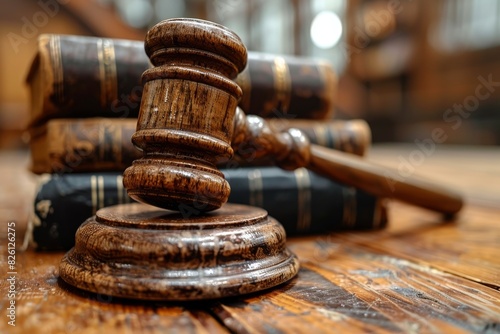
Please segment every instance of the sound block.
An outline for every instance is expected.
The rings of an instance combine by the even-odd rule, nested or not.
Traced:
[[[240,295],[264,290],[288,281],[297,274],[299,266],[298,259],[285,247],[286,237],[283,227],[263,209],[242,205],[226,204],[221,209],[198,216],[185,214],[138,203],[110,207],[99,210],[95,216],[87,220],[77,231],[75,247],[64,256],[60,265],[60,277],[68,283],[83,290],[119,297],[146,300],[193,300],[217,298]]]

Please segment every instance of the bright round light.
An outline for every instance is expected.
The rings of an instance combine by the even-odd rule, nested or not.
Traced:
[[[310,31],[310,35],[313,42],[316,47],[323,49],[328,49],[333,47],[339,42],[342,35],[342,23],[340,19],[336,13],[329,11],[322,11],[316,15],[312,22]]]
[[[122,0],[121,4],[118,8],[124,20],[131,26],[137,28],[142,28],[146,26],[152,20],[154,11],[152,6],[150,2],[145,0]]]

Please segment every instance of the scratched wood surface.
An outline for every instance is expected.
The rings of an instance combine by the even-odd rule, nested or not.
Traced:
[[[278,290],[250,298],[219,304],[214,313],[221,318],[228,327],[237,332],[245,330],[252,333],[310,332],[317,333],[347,332],[351,333],[372,332],[432,332],[447,333],[452,331],[477,332],[498,328],[500,309],[500,293],[483,285],[427,267],[389,256],[368,251],[359,247],[343,244],[324,245],[321,240],[296,240],[291,243],[292,248],[302,260],[302,268],[296,280]]]
[[[302,267],[297,278],[277,289],[239,298],[193,303],[154,303],[136,302],[83,292],[66,285],[58,278],[58,265],[63,254],[16,250],[17,281],[16,290],[16,328],[7,324],[6,309],[7,305],[6,221],[16,221],[17,245],[21,244],[35,188],[34,179],[19,166],[28,166],[27,152],[0,153],[0,212],[2,216],[0,243],[0,262],[3,272],[0,284],[0,333],[155,333],[166,332],[189,333],[275,333],[389,332],[438,333],[461,332],[500,333],[500,259],[500,206],[494,206],[500,178],[500,154],[486,150],[482,161],[488,161],[488,166],[475,166],[465,151],[456,153],[463,156],[462,163],[458,163],[454,152],[444,151],[431,157],[418,170],[418,174],[432,176],[438,165],[440,171],[447,162],[453,172],[441,178],[463,188],[470,203],[455,222],[443,222],[435,213],[392,202],[389,211],[390,224],[386,230],[367,233],[346,233],[289,239],[289,246],[299,256]],[[390,165],[410,151],[395,146],[393,153],[385,147],[380,149],[381,155],[376,156],[377,147],[370,156]],[[486,189],[485,193],[468,188],[473,187]],[[476,149],[473,154],[478,162],[480,155]],[[460,176],[453,183],[453,174]],[[466,179],[470,174],[474,182]],[[482,182],[480,169],[484,171]]]

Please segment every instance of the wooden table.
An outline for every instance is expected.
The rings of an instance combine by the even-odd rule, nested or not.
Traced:
[[[453,186],[465,193],[468,204],[456,221],[442,221],[436,214],[400,203],[390,203],[389,212],[390,225],[383,231],[359,233],[335,233],[328,235],[289,239],[289,247],[301,258],[300,274],[289,283],[272,290],[253,295],[225,300],[183,303],[136,302],[78,291],[58,279],[58,264],[63,253],[41,253],[30,249],[16,253],[16,327],[9,326],[6,311],[8,304],[8,280],[6,226],[9,221],[16,221],[17,245],[21,244],[35,189],[35,178],[25,170],[28,160],[26,152],[0,152],[0,208],[2,238],[0,244],[2,264],[0,333],[7,333],[199,333],[270,333],[395,332],[434,333],[466,332],[489,333],[500,332],[500,191],[500,148],[449,148],[441,147],[415,168],[414,172]],[[417,148],[410,146],[378,146],[371,152],[370,159],[397,168]]]

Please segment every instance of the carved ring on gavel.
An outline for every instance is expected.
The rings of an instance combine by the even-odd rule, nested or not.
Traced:
[[[214,29],[222,31],[223,27],[215,24],[205,24],[198,20],[166,20],[151,29],[146,36],[145,50],[155,67],[143,73],[144,89],[136,132],[132,138],[133,143],[144,151],[144,158],[135,161],[124,173],[124,184],[130,196],[139,201],[167,209],[180,210],[184,207],[194,207],[199,211],[210,211],[221,207],[228,199],[230,188],[223,175],[216,167],[216,161],[228,159],[233,155],[233,148],[237,148],[246,143],[252,148],[252,159],[270,155],[279,166],[289,169],[305,167],[344,183],[382,197],[390,197],[450,215],[459,211],[463,204],[461,197],[454,192],[421,179],[400,176],[394,171],[374,165],[360,158],[308,143],[307,139],[299,130],[291,129],[282,133],[273,133],[264,120],[255,116],[246,116],[236,107],[243,91],[231,80],[245,67],[247,54],[245,47],[236,35],[227,33],[215,34]]]

